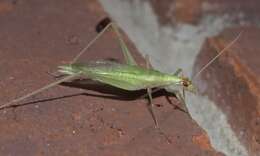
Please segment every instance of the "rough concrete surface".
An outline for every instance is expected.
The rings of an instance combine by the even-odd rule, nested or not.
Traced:
[[[260,71],[259,68],[260,64],[259,59],[259,40],[260,32],[259,28],[253,27],[246,27],[240,28],[227,29],[215,38],[210,38],[204,45],[202,50],[197,58],[195,67],[195,73],[210,60],[222,49],[230,43],[236,33],[242,32],[241,36],[235,45],[228,49],[226,53],[216,61],[203,73],[197,79],[199,86],[200,93],[207,96],[216,103],[218,108],[224,113],[229,125],[234,132],[235,136],[248,152],[249,156],[256,156],[260,155],[260,142],[259,144],[260,130],[259,122],[260,116],[260,79],[259,75]],[[218,126],[218,129],[223,129],[225,132],[226,127]]]
[[[174,109],[164,97],[165,92],[159,92],[154,100],[156,113],[161,128],[165,135],[161,134],[154,128],[154,124],[146,106],[147,100],[136,98],[143,92],[127,92],[106,86],[93,84],[83,85],[70,83],[66,85],[61,85],[39,94],[23,101],[21,106],[0,110],[0,155],[18,156],[63,155],[83,155],[147,155],[208,156],[218,156],[222,155],[211,148],[207,136],[189,116],[178,109]],[[58,65],[69,63],[79,50],[83,47],[96,35],[94,27],[103,17],[107,16],[97,2],[93,0],[89,1],[79,0],[51,1],[53,0],[36,1],[32,0],[24,1],[15,0],[11,1],[0,1],[0,94],[1,104],[28,93],[56,80],[49,73],[56,71]],[[80,60],[91,60],[101,58],[122,58],[115,35],[111,31],[102,37]],[[179,105],[178,101],[171,96],[172,103]],[[136,52],[134,55],[141,63],[142,59]],[[136,49],[127,41],[132,51]]]
[[[166,0],[162,1],[154,0],[149,0],[161,24],[166,25],[170,24],[173,25],[177,25],[181,23],[191,24],[192,25],[196,25],[200,23],[202,19],[208,16],[212,16],[215,18],[223,16],[229,17],[226,19],[241,25],[247,25],[251,23],[258,24],[259,26],[259,15],[258,17],[260,7],[259,4],[260,4],[258,0],[246,0],[248,1],[240,0],[183,0]],[[146,0],[139,0],[144,2]]]

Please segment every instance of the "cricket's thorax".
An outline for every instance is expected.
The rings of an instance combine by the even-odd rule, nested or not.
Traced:
[[[77,72],[81,72],[81,74],[88,77],[89,78],[120,88],[128,90],[136,90],[143,89],[149,87],[159,87],[168,85],[172,84],[176,84],[180,83],[181,79],[178,77],[168,74],[162,73],[158,71],[151,69],[147,69],[137,66],[122,64],[109,61],[94,61],[96,62],[92,62],[84,64],[83,63],[75,64],[70,65],[70,72],[72,71],[76,73]],[[68,65],[67,68],[69,68]]]

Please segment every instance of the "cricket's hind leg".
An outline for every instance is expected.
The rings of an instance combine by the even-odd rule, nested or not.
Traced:
[[[90,41],[88,45],[87,45],[75,56],[71,62],[71,64],[75,63],[83,53],[95,43],[111,26],[112,29],[116,34],[121,48],[125,59],[126,63],[130,65],[137,65],[137,64],[127,47],[126,44],[123,39],[121,34],[118,29],[116,24],[112,22],[109,18],[105,18],[98,23],[96,27],[96,32],[97,30],[98,34],[94,39]]]
[[[57,71],[53,72],[51,72],[47,71],[47,74],[51,76],[55,79],[57,79],[67,76],[64,74],[62,74]]]
[[[68,80],[70,80],[80,75],[79,74],[78,72],[77,74],[71,75],[68,76],[64,78],[50,84],[46,85],[43,87],[39,89],[25,95],[15,99],[9,102],[2,105],[0,105],[0,110],[6,108],[8,108],[14,106],[19,106],[19,104],[15,104],[23,100],[33,96],[46,90],[53,87],[58,85],[59,84]]]
[[[99,21],[95,28],[97,33],[99,33],[103,31],[106,27],[108,25],[113,22],[111,20],[109,17],[107,17],[103,18],[100,22]]]

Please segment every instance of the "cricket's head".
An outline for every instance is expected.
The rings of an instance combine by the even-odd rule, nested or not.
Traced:
[[[192,82],[189,78],[185,77],[181,77],[181,82],[179,83],[183,86],[184,90],[186,90],[193,93],[196,93],[196,89]]]

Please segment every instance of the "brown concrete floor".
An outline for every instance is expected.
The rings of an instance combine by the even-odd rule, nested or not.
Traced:
[[[154,127],[153,121],[147,109],[145,99],[136,99],[140,92],[128,92],[105,86],[90,85],[69,87],[60,85],[24,101],[25,105],[18,107],[0,110],[0,155],[20,156],[41,155],[137,155],[151,155],[202,156],[212,156],[221,155],[212,149],[205,134],[186,113],[172,107],[164,97],[162,92],[153,100],[156,105],[156,113],[161,128],[171,141],[167,141],[164,136],[159,134]],[[53,77],[47,73],[56,71],[58,65],[67,63],[96,35],[95,26],[103,17],[107,16],[97,2],[93,0],[86,1],[82,0],[68,1],[54,1],[50,0],[40,1],[29,0],[25,1],[6,1],[0,1],[0,94],[1,104],[23,95],[54,81]],[[122,58],[115,36],[111,31],[105,35],[83,56],[81,60],[91,60],[101,58]],[[175,98],[171,97],[173,103],[179,104]],[[132,44],[129,49],[135,50]],[[141,63],[141,58],[135,53]]]

